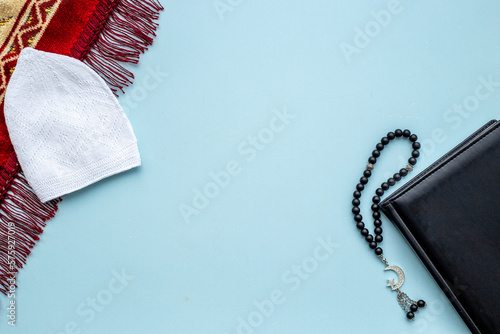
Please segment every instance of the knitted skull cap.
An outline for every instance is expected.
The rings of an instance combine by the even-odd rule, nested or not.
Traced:
[[[70,57],[40,51],[26,47],[21,53],[7,89],[5,99],[5,118],[9,133],[21,167],[31,187],[43,203],[77,190],[110,176],[138,166],[141,162],[136,139],[131,125],[116,98],[100,76],[83,63]]]

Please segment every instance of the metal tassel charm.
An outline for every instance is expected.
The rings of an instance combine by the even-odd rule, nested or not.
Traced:
[[[404,283],[405,277],[403,270],[396,266],[390,266],[385,258],[382,254],[377,256],[383,261],[386,266],[385,271],[390,270],[394,271],[398,275],[398,280],[396,284],[393,279],[388,281],[387,286],[391,288],[393,291],[397,291],[397,299],[400,306],[406,313],[408,319],[414,321],[415,312],[418,312],[420,308],[425,307],[426,305],[425,301],[421,300],[417,301],[410,299],[407,294],[401,291],[400,288]]]

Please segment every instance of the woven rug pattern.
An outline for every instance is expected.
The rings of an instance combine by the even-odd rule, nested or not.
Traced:
[[[122,66],[121,63],[138,63],[140,55],[153,43],[160,11],[164,8],[155,0],[11,0],[0,2],[0,292],[7,294],[10,281],[15,278],[19,270],[26,262],[28,256],[42,233],[47,221],[56,214],[59,199],[45,203],[41,203],[31,189],[23,174],[10,140],[4,118],[4,102],[5,92],[11,76],[15,69],[20,52],[26,47],[73,57],[85,63],[97,72],[115,93],[123,92],[123,88],[131,84],[133,80],[133,74]]]

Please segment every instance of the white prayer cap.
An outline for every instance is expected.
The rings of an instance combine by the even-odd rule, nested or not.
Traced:
[[[26,47],[21,53],[7,89],[5,99],[5,118],[11,140],[18,157],[19,162],[30,185],[41,201],[45,202],[80,189],[107,177],[141,165],[136,138],[131,125],[116,98],[100,76],[83,63],[70,57],[40,51]]]

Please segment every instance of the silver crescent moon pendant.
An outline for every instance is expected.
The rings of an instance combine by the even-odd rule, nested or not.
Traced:
[[[395,271],[398,276],[398,282],[396,283],[394,283],[394,279],[392,280],[388,280],[388,284],[387,285],[389,288],[390,286],[393,291],[397,290],[403,285],[405,278],[405,277],[404,273],[402,269],[396,266],[391,266],[386,266],[385,271],[390,270]]]

